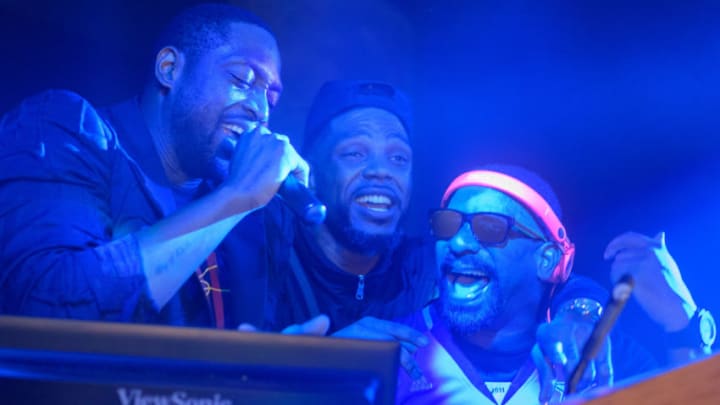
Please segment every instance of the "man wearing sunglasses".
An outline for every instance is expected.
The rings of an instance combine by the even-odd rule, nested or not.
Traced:
[[[422,373],[410,354],[428,342],[423,335],[411,327],[392,321],[409,315],[425,306],[435,295],[437,281],[432,241],[414,239],[402,233],[401,221],[410,199],[412,159],[410,106],[407,97],[395,87],[379,82],[363,80],[340,80],[326,83],[317,94],[308,115],[302,153],[311,165],[311,184],[320,200],[327,204],[327,219],[321,226],[310,226],[284,217],[281,212],[266,209],[267,235],[276,235],[267,242],[269,270],[271,276],[270,299],[266,308],[266,329],[276,330],[304,322],[320,314],[330,317],[330,334],[346,337],[399,340],[402,344],[401,364],[418,380]],[[605,298],[604,291],[593,283],[579,278],[556,296],[559,302],[582,297],[601,303]]]
[[[565,383],[579,359],[580,349],[602,312],[599,302],[583,298],[561,299],[567,287],[575,249],[559,219],[560,208],[554,193],[547,183],[533,173],[515,166],[488,166],[488,169],[468,172],[455,179],[445,192],[440,208],[430,213],[430,224],[435,243],[437,265],[440,272],[440,298],[408,320],[408,324],[424,332],[431,344],[418,350],[415,358],[424,373],[423,380],[412,380],[400,374],[399,403],[433,403],[522,404],[562,400]],[[653,309],[668,331],[673,331],[668,322],[687,325],[690,313],[676,313],[683,303],[696,308],[689,294],[673,294],[673,289],[665,282],[647,280],[660,273],[658,260],[646,260],[645,264],[633,259],[655,247],[637,234],[626,234],[611,242],[605,258],[614,258],[613,273],[631,272],[643,285],[640,289],[654,289],[669,298],[670,305],[644,300],[643,307]],[[607,341],[581,383],[581,388],[612,384],[614,376],[611,352]],[[629,375],[650,370],[655,365],[644,350],[628,340],[618,345],[624,374]],[[612,353],[618,354],[614,344]]]

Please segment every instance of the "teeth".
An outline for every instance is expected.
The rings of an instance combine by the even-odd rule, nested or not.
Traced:
[[[391,200],[387,196],[381,195],[364,195],[357,198],[356,201],[362,203],[374,204],[378,204],[391,205]]]
[[[460,276],[460,275],[464,276],[468,276],[478,278],[489,278],[489,277],[486,273],[470,270],[451,270],[452,274]]]
[[[238,125],[232,124],[224,124],[223,127],[228,131],[238,136],[242,135],[245,132],[254,129],[254,127],[250,127],[246,129]]]
[[[236,125],[226,124],[222,126],[227,130],[227,131],[239,136],[240,135],[244,132],[244,129]]]

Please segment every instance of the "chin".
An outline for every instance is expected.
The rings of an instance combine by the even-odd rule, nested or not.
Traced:
[[[495,291],[489,291],[482,296],[472,300],[461,300],[451,297],[449,293],[447,283],[440,283],[441,293],[440,301],[442,317],[453,332],[462,335],[469,335],[484,329],[492,328],[498,319],[501,312],[501,305],[500,300]]]

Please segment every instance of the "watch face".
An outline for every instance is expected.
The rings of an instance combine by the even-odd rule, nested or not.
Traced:
[[[698,313],[699,321],[699,328],[701,337],[703,344],[707,346],[711,346],[715,341],[717,332],[716,329],[716,325],[714,319],[712,315],[709,311],[703,309]]]

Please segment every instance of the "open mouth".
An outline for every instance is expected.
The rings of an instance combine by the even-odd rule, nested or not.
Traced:
[[[471,269],[453,269],[445,273],[449,293],[452,298],[459,301],[464,301],[473,300],[485,292],[491,280],[488,274],[482,271]]]
[[[387,212],[392,208],[393,204],[392,199],[386,195],[378,194],[364,194],[356,197],[354,201],[359,205],[371,211],[379,213],[383,213]]]
[[[490,280],[488,276],[480,274],[468,273],[457,273],[453,272],[447,274],[448,280],[453,283],[458,283],[464,285],[478,284],[487,285]]]
[[[230,123],[223,123],[222,126],[223,130],[231,136],[236,140],[244,133],[255,129],[256,125],[242,125]]]
[[[255,129],[256,125],[242,125],[230,123],[224,123],[221,127],[223,132],[228,135],[220,142],[217,152],[217,156],[225,160],[231,160],[239,138],[244,133]]]

